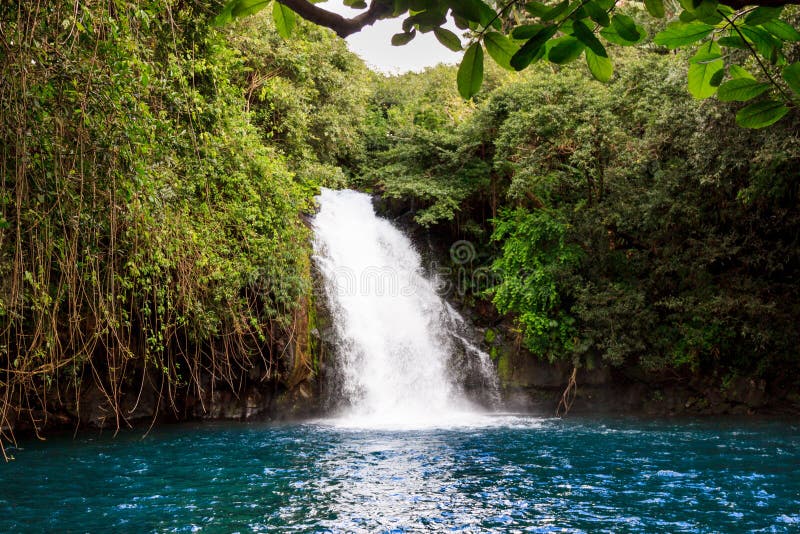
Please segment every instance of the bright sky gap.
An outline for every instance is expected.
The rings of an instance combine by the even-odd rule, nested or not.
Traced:
[[[440,63],[455,64],[459,62],[462,54],[451,51],[438,42],[432,32],[424,34],[418,32],[415,38],[409,43],[403,46],[392,46],[390,41],[393,34],[402,32],[402,18],[381,20],[346,39],[350,49],[364,60],[369,67],[376,71],[389,74],[398,74],[410,71],[417,72]],[[344,5],[342,0],[329,0],[321,6],[350,18],[361,11],[352,9]],[[460,36],[462,32],[449,20],[446,26]]]

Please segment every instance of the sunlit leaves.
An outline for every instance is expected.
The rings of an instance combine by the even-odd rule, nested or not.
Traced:
[[[672,49],[684,46],[689,45],[707,37],[713,31],[714,26],[700,22],[691,22],[687,23],[679,21],[668,24],[667,29],[655,35],[654,42],[659,45]]]
[[[613,74],[613,65],[611,61],[607,56],[603,56],[596,54],[590,49],[586,48],[585,53],[587,65],[594,78],[602,82],[606,82],[610,80]]]
[[[590,29],[581,21],[577,21],[573,24],[572,29],[573,35],[587,47],[593,51],[596,55],[606,57],[607,55],[605,48],[600,41]]]
[[[761,24],[761,27],[768,31],[769,33],[778,38],[785,41],[794,41],[792,42],[800,41],[800,32],[788,23],[782,20],[776,19]]]
[[[555,20],[557,19],[566,12],[570,5],[569,0],[562,0],[561,2],[552,7],[546,5],[540,2],[528,2],[525,6],[526,10],[544,22]]]
[[[724,63],[721,57],[721,49],[717,43],[710,41],[703,45],[691,59],[688,74],[688,86],[690,94],[695,98],[700,99],[707,98],[713,95],[717,90],[718,80],[716,86],[713,82],[716,76],[724,67]]]
[[[587,66],[597,80],[608,81],[613,74],[613,64],[606,48],[610,43],[622,46],[633,46],[648,41],[648,35],[642,17],[665,18],[679,16],[653,37],[654,44],[671,49],[701,47],[689,62],[688,90],[697,99],[710,97],[722,86],[721,99],[727,101],[745,101],[768,92],[781,93],[787,104],[790,98],[777,74],[783,72],[783,81],[796,92],[798,83],[796,67],[782,69],[787,63],[784,46],[788,42],[800,42],[800,32],[793,24],[781,19],[785,10],[780,7],[751,7],[735,10],[720,0],[680,0],[671,4],[662,0],[642,0],[646,13],[613,0],[534,0],[527,2],[491,2],[484,0],[393,0],[392,17],[403,17],[402,31],[391,38],[392,45],[405,45],[419,33],[432,32],[442,45],[453,51],[462,51],[462,38],[474,39],[460,66],[457,82],[460,94],[472,97],[478,90],[483,76],[483,49],[503,69],[522,70],[543,57],[556,64],[567,64],[585,55]],[[732,55],[737,49],[748,55],[758,54],[761,65],[760,80],[754,83],[732,81],[743,77],[730,62],[742,62],[743,58]],[[269,0],[228,0],[219,19],[230,19],[256,11],[268,4]],[[273,0],[277,27],[282,36],[288,35],[294,13]],[[450,18],[458,27],[469,32],[460,36],[444,26]],[[367,3],[363,0],[346,0],[347,5],[364,8]]]
[[[476,22],[485,27],[491,24],[498,30],[500,26],[500,20],[497,16],[497,14],[491,7],[481,0],[460,0],[456,2],[452,2],[450,6],[454,14],[469,22]]]
[[[220,26],[231,22],[233,19],[247,16],[258,12],[266,7],[271,0],[229,0],[225,5],[219,15],[215,18],[214,23]]]
[[[269,4],[270,0],[237,0],[231,10],[232,17],[237,18],[247,16],[255,13],[265,8]]]
[[[606,7],[596,0],[594,0],[587,3],[583,6],[591,19],[598,24],[605,27],[610,26],[610,19]]]
[[[696,20],[708,23],[715,24],[721,20],[721,17],[718,12],[719,2],[718,0],[679,0],[680,5],[685,8],[685,13],[690,15]]]
[[[781,57],[779,51],[782,46],[782,42],[778,39],[774,37],[768,32],[759,27],[753,27],[744,25],[740,27],[741,33],[754,45],[759,54],[774,64],[778,62]]]
[[[513,70],[510,61],[519,48],[514,42],[499,32],[489,32],[484,35],[484,44],[488,53],[499,66],[509,70]]]
[[[295,17],[295,13],[289,8],[276,0],[273,4],[273,18],[278,32],[282,37],[287,38],[290,36],[296,22]]]
[[[623,46],[631,46],[640,43],[648,36],[644,29],[637,25],[631,17],[621,14],[617,14],[612,17],[610,26],[602,29],[599,33],[609,42]]]
[[[773,100],[767,100],[748,105],[740,110],[736,115],[736,123],[740,126],[747,128],[762,128],[775,123],[788,113],[788,108],[781,102]]]
[[[530,25],[523,25],[515,27],[511,32],[511,38],[518,40],[527,40],[533,37],[541,30],[546,26],[542,24],[532,24]]]
[[[475,95],[480,89],[483,79],[483,51],[480,43],[474,42],[466,51],[459,67],[457,74],[457,86],[460,94],[463,98],[468,99]]]
[[[745,78],[752,79],[750,80],[755,80],[755,77],[748,71],[742,67],[738,65],[731,65],[729,68],[729,73],[732,79]]]
[[[611,25],[620,37],[626,41],[631,42],[636,42],[641,38],[641,34],[632,18],[621,14],[615,14],[611,20]]]
[[[747,101],[760,95],[770,89],[770,84],[759,82],[753,79],[744,77],[730,80],[721,85],[718,90],[717,96],[720,101]]]
[[[745,23],[752,26],[756,26],[777,19],[780,15],[782,11],[783,7],[757,7],[745,17]]]

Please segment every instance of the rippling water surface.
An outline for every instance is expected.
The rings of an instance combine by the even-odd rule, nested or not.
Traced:
[[[645,421],[624,419],[540,419],[517,416],[493,416],[440,428],[414,429],[362,429],[343,426],[334,420],[284,426],[245,425],[179,426],[158,430],[143,438],[141,433],[23,443],[13,453],[17,460],[0,467],[0,531],[251,531],[416,532],[420,531],[645,532],[800,532],[800,425],[785,421]]]

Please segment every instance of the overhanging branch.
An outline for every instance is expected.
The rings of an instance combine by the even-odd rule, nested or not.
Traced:
[[[372,0],[367,10],[352,18],[348,19],[338,14],[325,10],[306,0],[280,0],[280,2],[308,21],[333,30],[336,34],[343,38],[359,31],[365,27],[392,13],[392,3],[385,0]]]
[[[391,0],[372,0],[368,8],[358,15],[352,18],[346,18],[338,14],[319,7],[308,0],[278,0],[283,4],[291,9],[304,19],[316,24],[330,29],[343,38],[358,32],[366,26],[371,25],[380,19],[391,15],[393,9]],[[779,7],[789,5],[800,5],[800,0],[721,0],[721,3],[738,10],[748,7]]]
[[[788,5],[796,5],[800,4],[800,0],[725,0],[721,0],[720,3],[728,6],[737,10],[752,6],[755,7],[780,7]]]

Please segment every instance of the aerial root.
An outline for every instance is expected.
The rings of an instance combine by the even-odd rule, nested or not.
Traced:
[[[556,417],[563,417],[567,415],[571,408],[576,397],[577,391],[576,377],[577,373],[577,367],[573,365],[573,369],[567,385],[562,395],[556,411]]]

